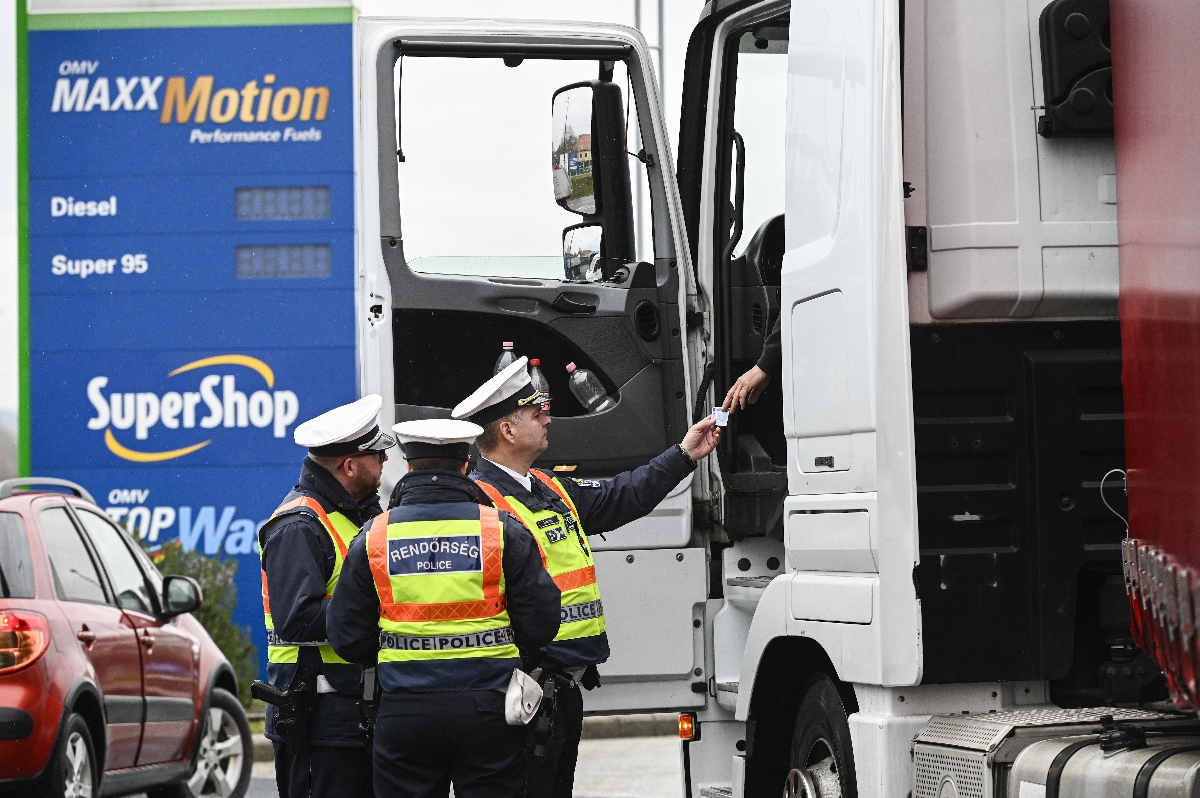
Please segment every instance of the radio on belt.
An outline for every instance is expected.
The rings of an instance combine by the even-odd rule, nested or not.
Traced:
[[[728,425],[729,417],[729,412],[724,410],[720,407],[712,407],[712,413],[716,422],[716,426],[721,427],[725,427]]]

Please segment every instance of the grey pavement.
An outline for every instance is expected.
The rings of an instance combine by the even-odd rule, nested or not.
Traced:
[[[682,798],[680,746],[679,738],[672,736],[584,739],[581,743],[574,790],[575,798]],[[255,762],[247,798],[276,798],[273,764],[269,762]]]

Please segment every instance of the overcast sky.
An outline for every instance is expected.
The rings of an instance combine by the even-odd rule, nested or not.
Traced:
[[[25,0],[0,0],[0,101],[0,423],[17,408],[17,219],[16,208],[15,3]],[[635,0],[443,0],[436,4],[437,16],[608,21],[635,26]],[[703,0],[664,0],[666,64],[664,102],[668,131],[674,148],[677,133],[683,62],[688,38],[701,10]],[[431,16],[429,10],[435,6],[424,0],[358,0],[357,7],[364,16]],[[655,0],[641,1],[642,31],[652,47],[658,44],[658,8]],[[96,0],[94,7],[121,5]],[[447,229],[447,235],[455,235],[455,229]]]

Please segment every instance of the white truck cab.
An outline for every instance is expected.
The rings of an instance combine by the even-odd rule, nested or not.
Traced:
[[[1123,458],[1111,97],[1100,83],[1088,102],[1043,96],[1058,75],[1042,59],[1066,46],[1042,12],[1074,1],[1091,26],[1073,40],[1107,47],[1107,19],[1085,0],[816,0],[804,3],[709,1],[689,44],[677,158],[672,152],[646,42],[628,27],[572,23],[360,18],[356,31],[360,387],[384,395],[386,422],[444,416],[488,374],[504,340],[541,361],[553,393],[550,447],[537,465],[565,476],[601,479],[644,463],[681,437],[757,359],[777,319],[782,329],[782,366],[758,403],[734,414],[719,449],[650,516],[593,541],[613,654],[585,705],[590,714],[676,710],[694,715],[695,737],[683,747],[686,796],[771,796],[819,785],[820,795],[897,796],[914,788],[910,742],[933,715],[1043,706],[1084,707],[1151,700],[1160,688],[1156,667],[1130,643],[1119,552],[1124,526],[1104,509],[1096,486]],[[567,389],[568,361],[596,373],[616,406],[588,414]],[[526,125],[494,125],[497,108],[518,109]],[[439,217],[462,227],[452,240],[427,232]]]

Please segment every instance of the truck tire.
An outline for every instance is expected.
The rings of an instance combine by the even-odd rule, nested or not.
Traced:
[[[206,713],[197,731],[200,737],[192,773],[183,782],[146,791],[150,798],[215,798],[222,795],[228,798],[243,798],[249,787],[253,762],[253,740],[245,711],[235,696],[220,688],[213,688]]]
[[[835,683],[826,674],[817,674],[811,678],[803,692],[792,737],[789,774],[785,782],[784,795],[800,798],[856,798],[857,792],[847,711]]]
[[[89,728],[83,718],[69,710],[62,728],[62,734],[49,766],[47,789],[46,795],[56,798],[95,798],[98,794],[97,790],[99,774],[94,745]]]

